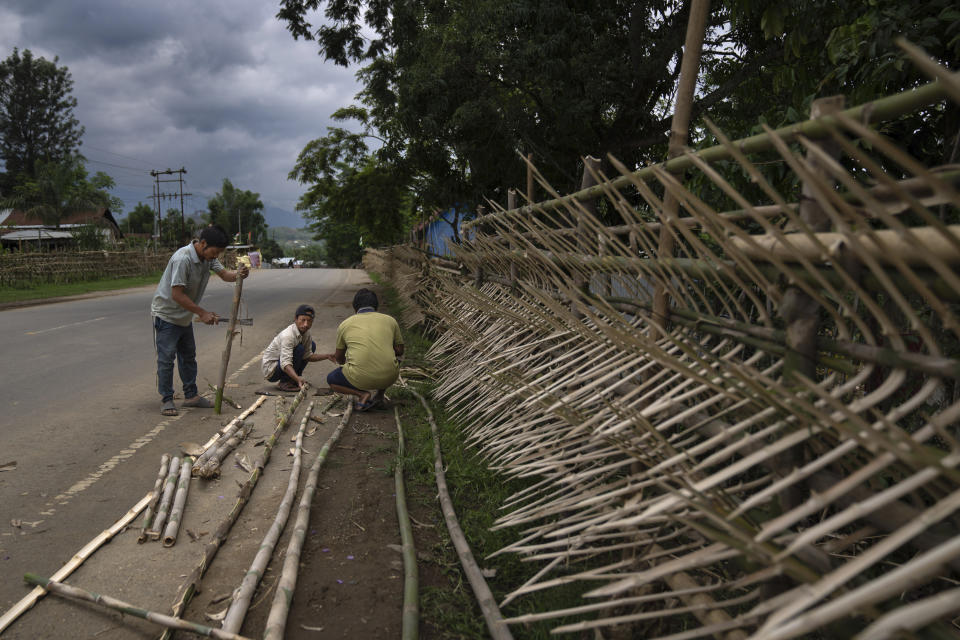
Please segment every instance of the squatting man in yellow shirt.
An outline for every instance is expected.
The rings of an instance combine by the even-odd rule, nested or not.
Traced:
[[[393,317],[377,312],[379,304],[376,294],[368,289],[361,289],[354,295],[353,306],[356,313],[343,321],[339,326],[336,339],[335,354],[316,354],[318,359],[327,358],[342,366],[329,373],[326,379],[332,391],[342,394],[356,396],[355,409],[363,411],[383,403],[385,390],[396,381],[399,375],[398,358],[404,354],[404,347],[398,324]]]

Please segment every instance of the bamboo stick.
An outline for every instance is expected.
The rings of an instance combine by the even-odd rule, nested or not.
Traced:
[[[496,602],[475,560],[457,520],[447,487],[441,455],[438,429],[431,410],[423,396],[413,389],[408,388],[419,401],[427,413],[433,436],[435,456],[435,474],[437,482],[440,502],[451,539],[456,549],[466,575],[485,619],[489,633],[494,640],[505,640],[512,639],[512,635],[504,621]]]
[[[161,456],[161,464],[152,494],[153,497],[147,506],[144,515],[143,525],[138,539],[138,543],[142,543],[146,541],[148,536],[147,533],[151,526],[155,509],[159,501],[162,491],[164,482],[166,478],[170,457],[168,453]]]
[[[302,456],[302,448],[304,433],[315,403],[311,401],[306,410],[297,433],[293,465],[290,473],[287,487],[275,517],[261,543],[253,561],[243,577],[240,585],[234,593],[233,598],[221,626],[225,631],[236,633],[240,631],[251,600],[257,586],[260,582],[287,521],[299,482]]]
[[[404,568],[404,597],[402,613],[402,640],[414,640],[418,639],[419,618],[418,573],[413,533],[407,506],[403,473],[404,447],[404,437],[399,412],[399,407],[394,407],[395,420],[398,432],[398,453],[395,471],[395,488],[398,523],[400,531]]]
[[[66,578],[87,559],[101,546],[112,539],[118,533],[124,530],[146,507],[153,497],[153,492],[149,492],[123,516],[108,529],[100,533],[77,552],[67,563],[51,576],[51,579],[60,581]],[[0,617],[0,634],[11,625],[17,618],[32,607],[47,591],[41,587],[36,587]]]
[[[189,490],[193,458],[184,455],[181,465],[178,484],[176,494],[166,527],[163,534],[163,547],[172,547],[176,542],[184,508]]]
[[[232,509],[220,523],[205,547],[201,559],[181,586],[178,597],[172,608],[172,612],[175,617],[180,617],[198,589],[199,584],[243,509],[246,505],[270,457],[271,452],[290,417],[296,410],[306,395],[307,389],[301,389],[293,399],[290,408],[278,416],[276,428],[265,444],[264,449],[252,472],[238,493],[236,501]],[[161,640],[169,640],[171,636],[169,630],[161,636]],[[278,407],[284,403],[278,402]]]
[[[306,484],[298,507],[297,518],[288,544],[281,574],[268,617],[263,640],[283,640],[285,633],[286,623],[292,603],[299,567],[300,555],[309,523],[311,503],[316,489],[319,472],[330,450],[339,438],[344,428],[352,416],[353,404],[349,402],[337,428],[324,444],[311,466]]]
[[[194,464],[194,470],[203,465],[216,448],[212,446],[224,437],[228,437],[228,433],[232,433],[239,421],[244,420],[255,411],[267,400],[267,396],[259,396],[257,400],[249,407],[223,427],[218,433],[214,434],[203,447],[204,451],[197,458]]]
[[[231,315],[226,334],[226,340],[221,363],[214,406],[215,413],[219,415],[221,410],[225,381],[236,324],[242,291],[243,282],[243,278],[238,276],[234,284],[234,293],[231,311]]]
[[[175,629],[221,640],[249,640],[241,636],[231,633],[226,633],[217,629],[141,608],[109,596],[95,593],[75,586],[69,585],[50,579],[27,573],[24,577],[26,583],[39,586],[57,595],[70,599],[94,603],[126,615],[131,615],[170,629]]]
[[[248,424],[241,420],[229,437],[223,442],[217,446],[215,452],[209,456],[203,467],[196,474],[203,478],[207,478],[219,476],[222,462],[230,452],[234,450],[247,436],[253,427],[252,423]]]
[[[178,475],[181,462],[181,457],[173,457],[170,462],[167,476],[165,481],[164,488],[153,527],[147,534],[154,539],[159,538],[167,519],[174,496],[176,492]]]

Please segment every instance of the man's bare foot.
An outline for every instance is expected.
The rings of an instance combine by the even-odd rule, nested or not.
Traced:
[[[360,395],[354,405],[354,409],[357,411],[365,411],[369,409],[373,406],[372,397],[369,392],[365,392]]]

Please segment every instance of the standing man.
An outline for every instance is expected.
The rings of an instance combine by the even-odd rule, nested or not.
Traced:
[[[179,412],[173,400],[173,366],[176,359],[184,394],[183,407],[210,408],[214,406],[211,401],[199,395],[196,382],[198,370],[192,322],[195,314],[206,324],[214,324],[218,319],[217,315],[200,307],[199,303],[204,293],[212,270],[225,282],[234,282],[249,275],[245,266],[235,271],[226,270],[218,260],[228,243],[227,233],[219,226],[208,226],[201,231],[199,239],[178,250],[171,256],[153,298],[151,308],[157,357],[158,390],[162,398],[161,415],[174,416]]]
[[[343,365],[328,374],[327,382],[334,392],[358,397],[355,408],[364,411],[383,402],[385,390],[400,376],[398,359],[405,351],[398,324],[393,317],[378,312],[378,299],[375,293],[366,289],[361,289],[354,295],[353,306],[356,313],[342,322],[338,328],[335,353],[320,355],[318,359],[326,358]]]
[[[295,311],[294,322],[278,334],[262,353],[262,372],[267,382],[276,382],[279,389],[285,391],[296,391],[309,385],[302,375],[307,363],[328,359],[327,354],[316,354],[316,343],[312,340],[310,332],[315,316],[315,310],[310,305],[302,304]]]

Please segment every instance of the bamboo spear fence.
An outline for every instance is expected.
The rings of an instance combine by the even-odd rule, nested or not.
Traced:
[[[507,618],[507,625],[566,618],[555,634],[618,627],[642,637],[699,638],[894,637],[904,629],[916,637],[957,637],[960,501],[960,178],[958,167],[917,159],[884,133],[885,123],[909,113],[960,106],[960,78],[907,44],[902,45],[933,83],[849,109],[830,99],[817,103],[818,117],[741,140],[731,140],[707,118],[704,122],[717,145],[635,170],[607,157],[616,176],[592,169],[596,186],[562,197],[533,171],[550,199],[505,210],[492,200],[452,259],[431,255],[410,244],[366,253],[367,267],[389,275],[408,307],[405,317],[426,317],[439,335],[430,352],[442,373],[433,393],[463,425],[465,439],[496,469],[525,486],[506,501],[495,527],[515,530],[516,540],[496,553],[516,553],[539,569],[504,597],[502,607],[537,591],[575,584],[583,591],[583,604]],[[771,162],[788,171],[793,181],[768,178]],[[677,201],[676,215],[665,215],[667,198]]]

